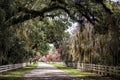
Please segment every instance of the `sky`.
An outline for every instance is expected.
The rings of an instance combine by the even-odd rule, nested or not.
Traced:
[[[110,1],[115,1],[115,2],[119,1],[120,3],[120,0],[112,0]]]
[[[71,24],[73,25],[69,27],[66,31],[70,33],[71,35],[75,33],[78,29],[77,25],[78,26],[81,26],[76,22]]]

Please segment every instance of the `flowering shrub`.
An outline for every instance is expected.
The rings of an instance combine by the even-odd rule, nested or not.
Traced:
[[[60,61],[60,54],[58,53],[58,49],[54,48],[52,52],[53,53],[48,53],[48,55],[42,57],[42,61],[46,62],[51,61]]]

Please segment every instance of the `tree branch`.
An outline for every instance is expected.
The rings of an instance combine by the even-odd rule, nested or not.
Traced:
[[[48,12],[54,11],[60,9],[64,11],[68,14],[70,15],[69,9],[68,11],[67,8],[57,5],[55,6],[56,5],[51,5],[53,6],[46,7],[40,10],[41,11],[30,10],[26,8],[20,7],[19,10],[21,12],[27,13],[24,15],[22,15],[16,18],[17,17],[14,17],[8,20],[7,22],[9,22],[9,26],[17,24],[25,21],[31,19],[35,18],[39,16],[44,18],[44,14]]]
[[[83,16],[92,24],[95,25],[95,22],[98,22],[99,20],[95,18],[94,14],[93,14],[89,11],[90,10],[84,7],[84,6],[79,3],[76,3],[76,7],[75,5],[76,8],[82,15]],[[92,17],[92,18],[91,19],[91,17]]]
[[[97,2],[101,4],[106,12],[110,14],[110,15],[113,14],[111,10],[104,4],[103,0],[98,0]]]

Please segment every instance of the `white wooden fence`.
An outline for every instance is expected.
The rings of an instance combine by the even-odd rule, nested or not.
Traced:
[[[29,63],[24,63],[14,64],[4,65],[0,66],[0,73],[8,71],[17,69],[28,66],[32,65],[34,63],[27,62]]]
[[[72,64],[70,61],[67,65],[67,66],[71,67],[85,71],[97,73],[97,74],[105,76],[107,75],[111,75],[120,76],[120,66],[110,66],[102,65],[92,64],[80,63],[76,63],[72,62]],[[58,64],[65,65],[65,63],[63,62],[55,62],[53,63]]]
[[[93,64],[79,63],[68,63],[69,66],[72,67],[83,70],[84,71],[94,72],[101,75],[106,75],[104,76],[109,75],[115,75],[120,76],[120,66],[111,66],[101,65]]]

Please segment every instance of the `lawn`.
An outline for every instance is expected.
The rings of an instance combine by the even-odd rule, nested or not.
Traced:
[[[27,67],[19,69],[14,71],[10,71],[3,74],[0,74],[0,80],[17,80],[18,77],[20,77],[26,73],[27,73],[38,66],[37,62],[36,64],[30,65],[32,66],[27,66]]]
[[[58,68],[59,69],[60,69],[69,74],[76,77],[81,77],[81,79],[86,80],[119,80],[114,78],[108,77],[103,77],[93,73],[81,71],[81,70],[70,68],[72,67],[67,67],[62,65],[56,64],[50,64]]]
[[[79,77],[83,77],[90,76],[95,76],[96,74],[88,72],[84,72],[76,69],[70,68],[72,67],[67,67],[62,65],[56,64],[50,64],[58,68],[59,69],[60,69],[70,74],[71,75]]]

